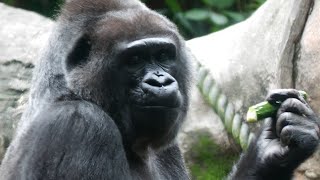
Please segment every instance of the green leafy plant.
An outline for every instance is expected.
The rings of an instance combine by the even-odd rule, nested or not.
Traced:
[[[60,5],[65,1],[63,0],[1,0],[5,3],[9,5],[18,7],[29,10],[37,12],[45,16],[50,17],[54,17],[57,13],[60,7]]]
[[[148,6],[153,9],[154,9],[163,14],[176,23],[184,37],[188,39],[208,34],[209,33],[220,30],[231,25],[244,20],[262,4],[267,0],[164,0],[160,1],[150,0],[142,0]],[[60,6],[65,0],[2,0],[2,2],[11,5],[34,11],[49,17],[54,17],[58,11]]]
[[[174,21],[178,26],[181,32],[187,39],[192,38],[210,33],[216,31],[220,30],[226,27],[236,23],[242,21],[252,14],[259,6],[265,2],[265,0],[200,0],[196,1],[186,0],[165,0],[164,4],[162,9],[158,9],[160,13],[164,14],[170,19]],[[152,0],[145,0],[144,2],[148,5],[153,4]]]

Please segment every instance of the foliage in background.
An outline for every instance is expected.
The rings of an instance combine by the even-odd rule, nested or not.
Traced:
[[[160,2],[156,2],[153,0],[144,0],[145,3],[154,7],[161,13],[165,15],[177,24],[181,32],[187,39],[196,37],[208,34],[222,29],[238,22],[242,21],[252,14],[257,8],[265,2],[265,0],[195,0],[164,0]]]
[[[3,2],[9,5],[18,7],[29,10],[37,12],[45,16],[50,17],[54,17],[57,13],[61,4],[65,1],[63,0],[0,0],[0,2]]]
[[[163,14],[177,24],[181,32],[187,40],[188,39],[208,34],[212,32],[220,30],[226,27],[241,21],[245,19],[265,1],[266,0],[160,0],[141,0],[144,2],[152,9],[154,9]],[[60,6],[64,0],[0,0],[1,1],[11,5],[34,11],[49,17],[54,17]]]

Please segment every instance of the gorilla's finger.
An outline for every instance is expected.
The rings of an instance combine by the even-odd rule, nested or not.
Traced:
[[[275,126],[275,122],[274,124],[275,121],[271,118],[266,118],[264,121],[263,125],[263,129],[268,130],[272,130]]]
[[[311,129],[309,129],[304,127],[289,125],[283,128],[280,134],[280,140],[282,144],[289,147],[289,149],[300,149],[301,151],[305,151],[305,153],[309,152],[313,152],[316,148],[319,142],[319,134],[317,133],[315,128]]]
[[[297,99],[292,98],[288,98],[290,99],[285,100],[280,106],[277,112],[277,117],[279,117],[282,113],[287,112],[291,112],[300,115],[304,115],[309,118],[314,119],[315,115],[311,108],[307,105]]]
[[[262,136],[262,138],[270,139],[274,139],[277,138],[276,133],[276,121],[274,119],[270,118],[266,118],[264,121],[263,127],[262,127],[257,136]]]
[[[266,99],[269,103],[273,104],[277,104],[279,102],[283,102],[287,99],[290,98],[294,98],[298,99],[304,103],[306,104],[306,102],[302,95],[300,94],[298,90],[294,89],[275,89],[277,90],[273,90],[267,95]]]
[[[280,134],[280,133],[283,128],[288,125],[291,125],[303,127],[307,129],[312,129],[316,127],[317,128],[315,123],[310,121],[305,117],[304,116],[300,116],[296,114],[289,112],[288,112],[281,113],[276,122],[276,133],[279,138]]]

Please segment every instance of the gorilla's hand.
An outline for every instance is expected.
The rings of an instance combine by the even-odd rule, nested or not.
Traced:
[[[272,104],[279,102],[283,102],[280,106],[275,118],[266,119],[265,126],[257,140],[259,164],[264,168],[270,167],[271,168],[283,168],[289,171],[293,171],[297,167],[315,151],[319,141],[320,132],[319,129],[319,120],[310,107],[299,93],[298,91],[291,89],[287,90],[278,90],[274,91],[267,96],[267,101]]]
[[[310,107],[297,90],[289,89],[282,89],[271,92],[267,97],[267,101],[272,104],[279,102],[282,102],[276,116],[265,120],[265,124],[257,138],[254,142],[252,142],[246,154],[244,154],[235,170],[234,179],[262,179],[291,179],[294,169],[298,167],[301,163],[313,154],[318,145],[320,136],[319,125],[319,120]]]

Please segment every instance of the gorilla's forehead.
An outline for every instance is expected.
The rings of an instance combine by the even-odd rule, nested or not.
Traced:
[[[112,40],[117,40],[118,42],[122,40],[130,41],[143,38],[150,37],[157,37],[161,36],[165,37],[169,37],[178,43],[179,39],[177,29],[175,25],[170,22],[165,18],[147,9],[135,9],[134,11],[132,10],[119,11],[106,13],[96,24],[96,27],[94,28],[95,34],[97,39],[104,41],[112,42]]]
[[[80,14],[93,15],[100,15],[110,11],[127,9],[138,8],[146,8],[144,4],[143,4],[138,0],[129,0],[131,1],[125,0],[68,0],[70,1],[66,3],[62,9],[61,15],[67,17],[65,18],[76,16]]]

